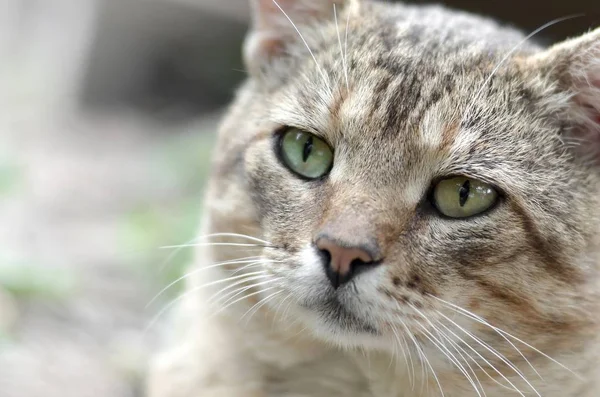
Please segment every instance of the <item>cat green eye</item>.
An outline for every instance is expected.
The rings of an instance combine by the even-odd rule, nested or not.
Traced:
[[[330,171],[333,164],[333,152],[330,146],[326,142],[312,134],[295,128],[291,128],[284,132],[280,143],[281,157],[286,166],[299,175],[309,179],[316,179],[324,176]]]
[[[479,214],[491,208],[496,202],[498,198],[498,192],[489,184],[470,178],[460,176],[442,180],[434,187],[433,196],[434,204],[442,214],[452,218],[465,218]]]

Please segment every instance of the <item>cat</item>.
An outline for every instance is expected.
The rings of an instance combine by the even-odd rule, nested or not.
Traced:
[[[150,397],[325,397],[508,396],[597,397],[600,381],[600,28],[545,49],[515,29],[485,18],[434,5],[414,6],[370,0],[252,0],[252,26],[243,47],[248,75],[220,127],[194,269],[187,275],[187,290],[178,307],[171,343],[153,362],[147,383]]]

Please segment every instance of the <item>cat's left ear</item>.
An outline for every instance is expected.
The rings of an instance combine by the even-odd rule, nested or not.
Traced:
[[[570,94],[567,106],[567,121],[572,127],[569,132],[577,141],[582,143],[580,147],[593,156],[597,163],[600,164],[600,28],[580,37],[557,44],[544,52],[533,57],[530,61],[545,75],[554,80],[560,89]]]
[[[360,0],[250,0],[252,12],[252,24],[244,46],[244,58],[246,66],[251,75],[255,75],[277,58],[289,55],[288,51],[291,44],[297,43],[302,40],[301,36],[307,24],[325,20],[334,20],[334,6],[339,14],[345,6],[359,7]]]

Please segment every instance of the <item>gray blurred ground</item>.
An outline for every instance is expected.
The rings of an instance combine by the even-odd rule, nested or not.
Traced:
[[[157,330],[143,331],[156,313],[180,291],[174,288],[150,308],[144,307],[161,288],[180,275],[192,253],[183,250],[162,273],[160,269],[170,252],[158,247],[183,243],[195,235],[217,118],[244,75],[239,50],[249,11],[245,0],[0,0],[0,397],[126,397],[143,395],[142,381],[149,354],[158,341]],[[590,17],[562,23],[547,31],[547,37],[560,38],[599,25],[597,0],[476,1],[456,0],[452,4],[495,15],[531,30],[552,19],[583,11]]]
[[[191,236],[195,227],[212,136],[213,122],[196,123],[164,134],[161,127],[124,117],[113,120],[103,118],[98,120],[73,118],[35,123],[24,122],[4,133],[2,153],[20,154],[9,163],[12,181],[3,187],[0,197],[0,284],[4,284],[3,301],[0,296],[0,323],[4,338],[0,340],[0,397],[62,396],[67,397],[134,396],[138,390],[149,350],[156,340],[154,329],[144,336],[143,330],[160,305],[145,309],[149,299],[167,282],[186,259],[185,255],[170,263],[169,271],[159,273],[159,266],[169,253],[157,248],[164,245],[181,243]]]
[[[193,52],[188,51],[189,58],[169,59],[170,50],[187,39],[204,50],[198,25],[212,17],[212,24],[241,24],[225,10],[159,2],[119,1],[73,3],[69,1],[18,0],[1,4],[13,13],[12,30],[5,28],[0,37],[13,36],[0,47],[0,273],[0,397],[123,397],[143,395],[143,376],[151,350],[157,346],[156,328],[144,332],[154,314],[179,292],[176,287],[150,308],[144,307],[159,290],[180,274],[191,253],[183,250],[163,271],[159,270],[170,252],[158,247],[186,242],[195,234],[218,111],[230,95],[236,79],[241,79],[244,73],[229,71],[227,88],[214,86],[214,79],[206,78],[212,68],[223,67],[208,60],[203,69],[185,60],[194,58]],[[229,53],[238,54],[239,40],[227,30],[220,33],[225,39],[238,42],[229,46]],[[161,60],[171,66],[161,76]],[[188,96],[197,90],[204,101]]]

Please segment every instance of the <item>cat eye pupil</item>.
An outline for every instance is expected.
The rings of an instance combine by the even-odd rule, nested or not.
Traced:
[[[464,207],[469,197],[470,191],[470,181],[466,180],[459,190],[459,203],[461,207]]]
[[[313,147],[313,138],[314,137],[310,136],[309,137],[306,141],[303,148],[303,162],[306,162],[308,159],[312,151]]]

